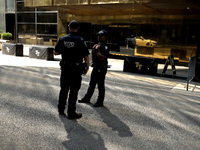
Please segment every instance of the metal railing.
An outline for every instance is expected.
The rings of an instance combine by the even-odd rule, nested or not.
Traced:
[[[187,86],[186,90],[188,91],[189,87],[189,83],[192,81],[195,76],[196,61],[196,56],[192,57],[190,57],[189,60],[188,68],[189,66],[188,73],[187,82]]]

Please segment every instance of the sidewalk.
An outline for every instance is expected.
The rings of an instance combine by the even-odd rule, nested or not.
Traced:
[[[91,104],[83,104],[77,103],[77,112],[82,112],[83,118],[76,120],[68,120],[66,117],[58,116],[57,106],[59,91],[60,90],[59,83],[60,74],[59,63],[60,56],[56,56],[54,61],[32,59],[26,56],[21,57],[2,55],[0,51],[0,106],[1,134],[0,139],[1,150],[6,150],[10,149],[15,150],[90,150],[159,150],[163,149],[168,150],[182,150],[186,149],[199,150],[200,146],[199,140],[200,140],[199,128],[200,118],[199,114],[200,106],[200,94],[197,87],[193,90],[187,91],[182,87],[186,86],[186,81],[181,79],[176,79],[132,73],[123,72],[123,60],[109,59],[109,65],[111,65],[106,76],[106,85],[105,83],[106,93],[104,107],[96,108],[92,105],[97,101],[98,93],[96,90],[91,100]],[[82,98],[85,94],[87,90],[90,78],[92,68],[90,68],[90,72],[83,78],[81,87],[78,98]]]
[[[124,61],[119,59],[110,59],[112,58],[108,59],[108,65],[110,65],[110,68],[108,68],[108,71],[113,71],[113,73],[121,75],[122,78],[131,78],[135,80],[142,80],[147,82],[151,82],[157,84],[157,83],[170,86],[173,85],[173,88],[176,89],[182,90],[186,90],[187,86],[187,82],[186,79],[169,78],[165,77],[154,76],[139,74],[135,73],[123,72],[123,65]],[[28,55],[28,50],[29,49],[25,48],[23,57],[6,55],[2,54],[2,51],[0,51],[0,65],[17,66],[25,66],[46,67],[59,68],[59,61],[61,58],[61,55],[55,56],[53,61],[49,61],[37,59],[29,58]],[[189,85],[189,91],[194,92],[200,92],[200,86],[199,82],[191,82]],[[177,74],[178,75],[183,76],[187,76],[188,67],[180,66],[176,66]],[[160,75],[163,69],[164,65],[164,64],[159,64],[158,67],[158,72]],[[172,75],[171,74],[171,69],[169,65],[166,74]],[[91,70],[93,68],[90,68],[90,72]]]

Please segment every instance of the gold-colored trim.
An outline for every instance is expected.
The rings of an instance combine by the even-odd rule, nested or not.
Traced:
[[[195,1],[181,0],[183,1],[175,1],[172,3],[171,1],[167,2],[162,0],[128,0],[72,0],[24,0],[25,6],[28,7],[39,7],[50,10],[58,10],[56,11],[64,12],[70,14],[82,16],[92,16],[111,15],[115,16],[120,15],[188,15],[186,14],[192,15],[197,14],[195,15],[200,15],[200,8],[199,4]]]

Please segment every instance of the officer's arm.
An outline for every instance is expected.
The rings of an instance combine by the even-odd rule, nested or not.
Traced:
[[[102,55],[98,49],[97,57],[101,60],[103,60],[107,57],[103,55]]]
[[[54,50],[54,55],[60,55],[60,53],[55,51]]]
[[[55,47],[54,51],[54,55],[60,55],[61,53],[63,42],[63,41],[59,39],[59,40]]]
[[[86,67],[83,75],[86,75],[89,69],[89,56],[84,56],[84,60],[86,64]]]

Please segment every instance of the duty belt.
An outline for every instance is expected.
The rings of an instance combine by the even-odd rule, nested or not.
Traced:
[[[77,62],[71,62],[63,60],[60,61],[60,66],[78,66],[82,64],[83,63]]]

